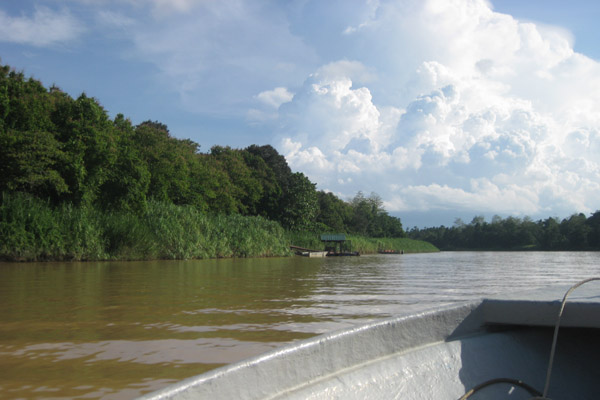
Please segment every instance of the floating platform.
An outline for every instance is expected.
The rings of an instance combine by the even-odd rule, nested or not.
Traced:
[[[302,252],[299,252],[301,253],[297,255],[299,255],[311,258],[323,258],[327,256],[328,255],[326,251],[306,251]]]

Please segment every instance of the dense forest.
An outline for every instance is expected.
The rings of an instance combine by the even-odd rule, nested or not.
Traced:
[[[600,250],[600,210],[588,217],[581,213],[573,215],[562,220],[555,218],[534,221],[527,217],[522,219],[513,217],[503,218],[495,215],[489,224],[482,216],[474,217],[469,225],[458,219],[452,228],[443,226],[423,229],[414,228],[408,231],[408,236],[413,239],[426,241],[431,243],[442,250]]]
[[[26,203],[53,221],[48,225],[65,224],[64,219],[78,214],[90,225],[103,227],[98,240],[103,243],[120,241],[106,233],[117,228],[105,224],[110,220],[133,218],[150,230],[152,224],[143,223],[160,213],[172,215],[179,206],[198,216],[233,216],[250,218],[262,227],[263,220],[272,222],[288,231],[341,232],[379,238],[405,237],[401,221],[387,213],[379,196],[374,193],[366,196],[359,192],[351,201],[344,201],[333,194],[321,191],[302,173],[291,171],[284,157],[269,145],[253,145],[243,149],[215,146],[204,154],[196,142],[172,136],[165,124],[151,120],[135,125],[121,113],[112,120],[97,100],[84,94],[74,99],[54,85],[47,90],[40,82],[6,66],[0,66],[0,235],[4,256],[35,237],[41,240],[19,217],[26,218],[27,210],[19,210]]]

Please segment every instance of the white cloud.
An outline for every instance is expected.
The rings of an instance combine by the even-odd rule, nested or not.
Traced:
[[[259,93],[256,97],[259,101],[273,108],[277,109],[282,104],[291,101],[294,95],[287,88],[283,87],[277,87],[276,89],[264,91]]]
[[[385,129],[383,129],[382,113],[373,103],[370,91],[365,87],[354,88],[351,80],[345,76],[333,78],[331,74],[332,68],[327,67],[325,72],[319,70],[308,78],[290,103],[284,104],[281,108],[282,120],[286,125],[283,132],[287,135],[291,134],[303,139],[305,143],[322,148],[327,148],[327,152],[337,151],[345,153],[354,148],[371,151],[379,149],[386,144]],[[394,109],[387,109],[385,115],[394,114]],[[388,120],[388,129],[390,124]]]
[[[347,77],[349,79],[355,84],[362,85],[376,80],[376,74],[359,61],[340,60],[339,61],[331,62],[319,68],[317,73],[321,79],[335,79],[341,76]]]
[[[380,193],[390,211],[461,209],[470,214],[479,212],[552,215],[599,210],[600,184],[600,63],[572,50],[575,38],[563,28],[522,21],[493,11],[486,0],[376,0],[350,3],[345,0],[288,2],[237,0],[226,1],[190,0],[111,0],[110,11],[100,10],[103,0],[78,0],[71,3],[81,21],[86,18],[84,3],[93,7],[99,29],[112,28],[105,36],[129,38],[134,47],[127,57],[154,65],[158,84],[179,94],[185,110],[222,118],[236,118],[263,132],[276,129],[275,142],[294,170],[303,171],[321,187],[349,199],[358,191]],[[30,15],[0,12],[0,40],[46,47],[77,39],[85,29],[69,11],[38,7]]]
[[[283,104],[291,101],[295,95],[286,88],[284,87],[277,87],[276,89],[263,91],[253,97],[258,101],[256,107],[250,108],[246,113],[246,118],[248,122],[252,124],[261,123],[266,123],[273,120],[276,120],[278,116],[277,109]]]
[[[31,45],[41,47],[68,42],[77,39],[85,30],[82,24],[65,9],[58,12],[46,7],[39,6],[35,8],[32,16],[10,16],[0,9],[0,41]]]
[[[563,29],[520,22],[509,16],[493,12],[487,2],[478,0],[433,0],[416,2],[379,1],[376,12],[342,32],[343,36],[354,39],[362,53],[348,53],[353,59],[327,63],[308,78],[290,102],[283,105],[279,113],[281,148],[293,168],[304,171],[322,187],[351,196],[359,190],[379,192],[391,211],[449,209],[510,214],[568,214],[576,211],[589,212],[600,208],[600,117],[596,111],[600,106],[600,64],[572,50],[573,37]]]
[[[186,110],[229,117],[244,117],[248,124],[277,130],[275,141],[293,169],[304,172],[321,187],[350,198],[358,191],[380,193],[390,211],[433,210],[451,209],[478,212],[555,215],[598,210],[600,194],[600,112],[600,63],[573,51],[574,36],[562,28],[523,21],[493,11],[486,0],[376,0],[349,4],[346,0],[285,2],[175,0],[128,0],[129,7],[148,10],[143,21],[126,14],[123,8],[99,15],[106,24],[127,28],[135,46],[134,57],[154,64],[164,85],[179,92]]]

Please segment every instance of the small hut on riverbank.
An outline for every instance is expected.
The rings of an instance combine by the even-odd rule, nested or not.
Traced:
[[[346,239],[346,234],[322,234],[320,237],[328,256],[357,256],[360,254],[358,252],[352,251],[352,245],[351,240]]]

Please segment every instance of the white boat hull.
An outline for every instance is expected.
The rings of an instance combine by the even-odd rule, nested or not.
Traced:
[[[317,399],[457,399],[472,387],[493,378],[509,378],[521,380],[541,392],[544,386],[555,321],[564,287],[557,291],[543,291],[534,296],[501,297],[389,319],[295,343],[272,352],[192,378],[143,397],[147,399]],[[584,295],[565,311],[564,325],[560,332],[549,395],[553,399],[600,399],[600,295]],[[484,388],[470,399],[528,399],[533,397],[522,388],[503,383]]]

